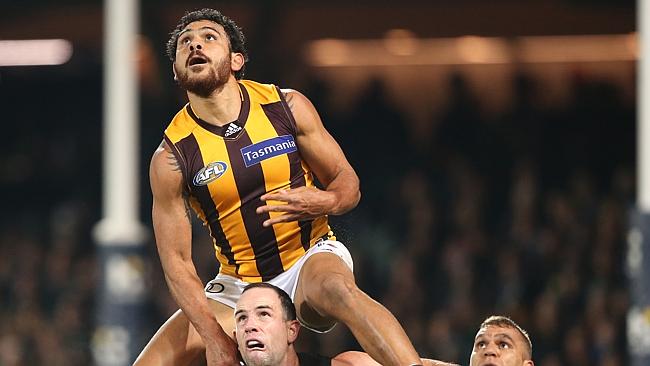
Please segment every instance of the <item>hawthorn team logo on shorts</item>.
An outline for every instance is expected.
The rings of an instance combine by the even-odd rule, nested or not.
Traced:
[[[205,291],[211,293],[220,293],[224,292],[225,288],[226,287],[222,284],[217,282],[211,282],[206,286]]]
[[[223,175],[226,171],[228,167],[225,162],[218,161],[210,163],[197,172],[193,180],[194,186],[203,186],[217,179]]]

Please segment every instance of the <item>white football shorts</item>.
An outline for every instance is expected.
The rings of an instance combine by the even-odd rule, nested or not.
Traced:
[[[289,269],[271,280],[267,282],[280,288],[290,295],[293,302],[295,299],[295,294],[301,269],[308,258],[317,253],[331,253],[339,256],[353,272],[353,261],[350,252],[341,242],[333,240],[321,240],[315,244]],[[208,282],[205,288],[206,297],[226,305],[234,309],[237,301],[241,295],[244,289],[249,283],[232,276],[226,275],[219,273],[214,279]],[[314,331],[319,332],[306,324],[298,317],[301,323],[307,328]],[[324,331],[325,332],[331,330],[331,328]]]

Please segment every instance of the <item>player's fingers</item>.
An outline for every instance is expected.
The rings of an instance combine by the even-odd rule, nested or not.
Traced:
[[[294,212],[295,210],[292,206],[282,204],[284,205],[267,205],[261,206],[256,209],[256,213],[261,214],[271,212]]]
[[[264,201],[273,200],[287,201],[286,198],[290,197],[287,190],[283,189],[282,189],[275,192],[267,193],[261,196],[260,199]]]
[[[277,200],[279,199],[277,193],[269,193],[262,195],[260,198],[261,201]]]
[[[298,219],[299,215],[295,214],[283,214],[285,215],[278,216],[264,221],[263,225],[264,227],[268,227],[272,225],[277,223],[295,221]]]

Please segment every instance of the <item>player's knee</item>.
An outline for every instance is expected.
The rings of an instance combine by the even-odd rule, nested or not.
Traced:
[[[342,275],[336,274],[328,274],[319,281],[320,293],[320,303],[325,306],[327,311],[329,312],[333,309],[343,311],[354,307],[362,293],[356,285],[353,280]]]

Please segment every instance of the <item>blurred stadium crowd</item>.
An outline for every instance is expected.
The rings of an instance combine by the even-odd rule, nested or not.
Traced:
[[[614,366],[626,364],[625,316],[629,304],[624,259],[627,211],[634,198],[635,105],[625,102],[614,85],[578,76],[566,84],[572,88],[572,102],[550,108],[537,105],[535,80],[524,73],[513,78],[515,97],[510,108],[494,118],[481,113],[480,95],[475,95],[461,74],[451,75],[445,92],[449,95],[447,106],[431,116],[431,135],[415,136],[403,107],[391,100],[380,80],[371,81],[348,113],[329,108],[330,84],[313,81],[302,91],[314,101],[330,131],[340,143],[361,178],[363,199],[357,210],[331,221],[338,238],[352,250],[359,286],[393,311],[422,355],[466,364],[479,321],[494,313],[509,315],[530,332],[537,366],[572,365]],[[60,89],[56,78],[40,77],[24,82],[19,74],[5,74],[0,94],[3,104],[5,137],[0,184],[3,205],[0,240],[0,366],[39,365],[90,365],[97,271],[91,228],[99,220],[101,179],[101,80],[69,77],[70,88]],[[168,97],[142,95],[142,219],[149,223],[150,196],[146,174],[149,156],[160,140],[162,128],[182,103],[171,90]],[[146,244],[150,259],[151,297],[150,328],[143,330],[143,343],[176,308],[167,291],[153,241]],[[331,335],[317,336],[303,330],[302,348],[329,354],[357,346],[352,336],[339,325]],[[204,281],[216,273],[210,244],[198,227],[194,256]]]

